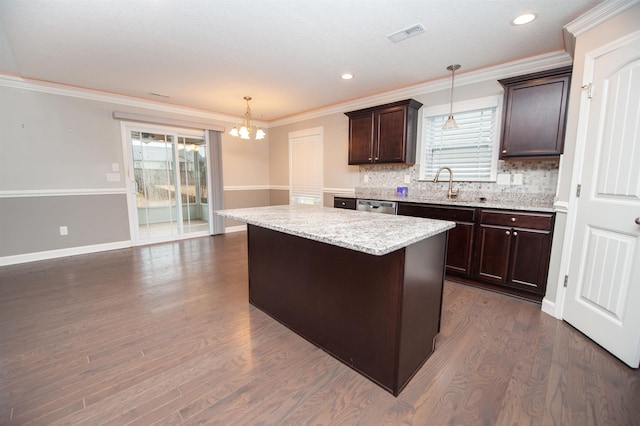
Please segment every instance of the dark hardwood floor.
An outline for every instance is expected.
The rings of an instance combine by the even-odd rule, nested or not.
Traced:
[[[41,425],[64,424],[210,424],[447,425],[640,425],[640,371],[629,368],[565,323],[540,312],[539,305],[476,288],[446,282],[442,325],[435,352],[397,399],[247,303],[246,233],[235,234],[4,267],[0,268],[0,424]]]

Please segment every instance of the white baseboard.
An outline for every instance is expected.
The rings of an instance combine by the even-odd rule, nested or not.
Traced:
[[[16,255],[0,257],[0,266],[4,266],[51,259],[76,255],[86,254],[132,247],[132,242],[129,240],[117,242],[68,248],[31,253]]]
[[[237,225],[239,226],[235,226],[227,227],[225,229],[225,233],[229,233],[246,231],[247,229],[247,225]]]
[[[543,298],[541,308],[542,312],[543,312],[558,319],[562,319],[558,314],[556,311],[556,306],[555,302],[553,302],[546,298]]]

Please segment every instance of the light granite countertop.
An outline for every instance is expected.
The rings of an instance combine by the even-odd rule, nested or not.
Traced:
[[[216,211],[218,215],[257,226],[373,255],[384,255],[430,237],[446,231],[455,227],[455,222],[409,217],[298,204],[296,205],[286,205],[224,210]]]
[[[397,196],[394,191],[363,191],[359,190],[354,194],[333,194],[337,197],[360,199],[431,204],[446,205],[464,207],[473,207],[531,211],[546,212],[554,212],[553,201],[552,199],[541,197],[534,194],[492,194],[483,201],[480,198],[480,194],[470,193],[466,193],[457,198],[451,199],[446,198],[446,192],[440,196],[435,196],[431,194],[412,194],[410,191],[408,196]]]

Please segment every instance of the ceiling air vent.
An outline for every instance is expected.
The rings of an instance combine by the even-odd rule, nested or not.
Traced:
[[[424,33],[425,31],[424,27],[420,24],[416,24],[414,25],[391,34],[386,37],[394,43],[402,41],[414,36]]]

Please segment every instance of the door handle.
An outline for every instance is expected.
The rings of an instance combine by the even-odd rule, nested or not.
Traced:
[[[635,219],[635,223],[638,225],[640,225],[640,217],[638,217]]]

